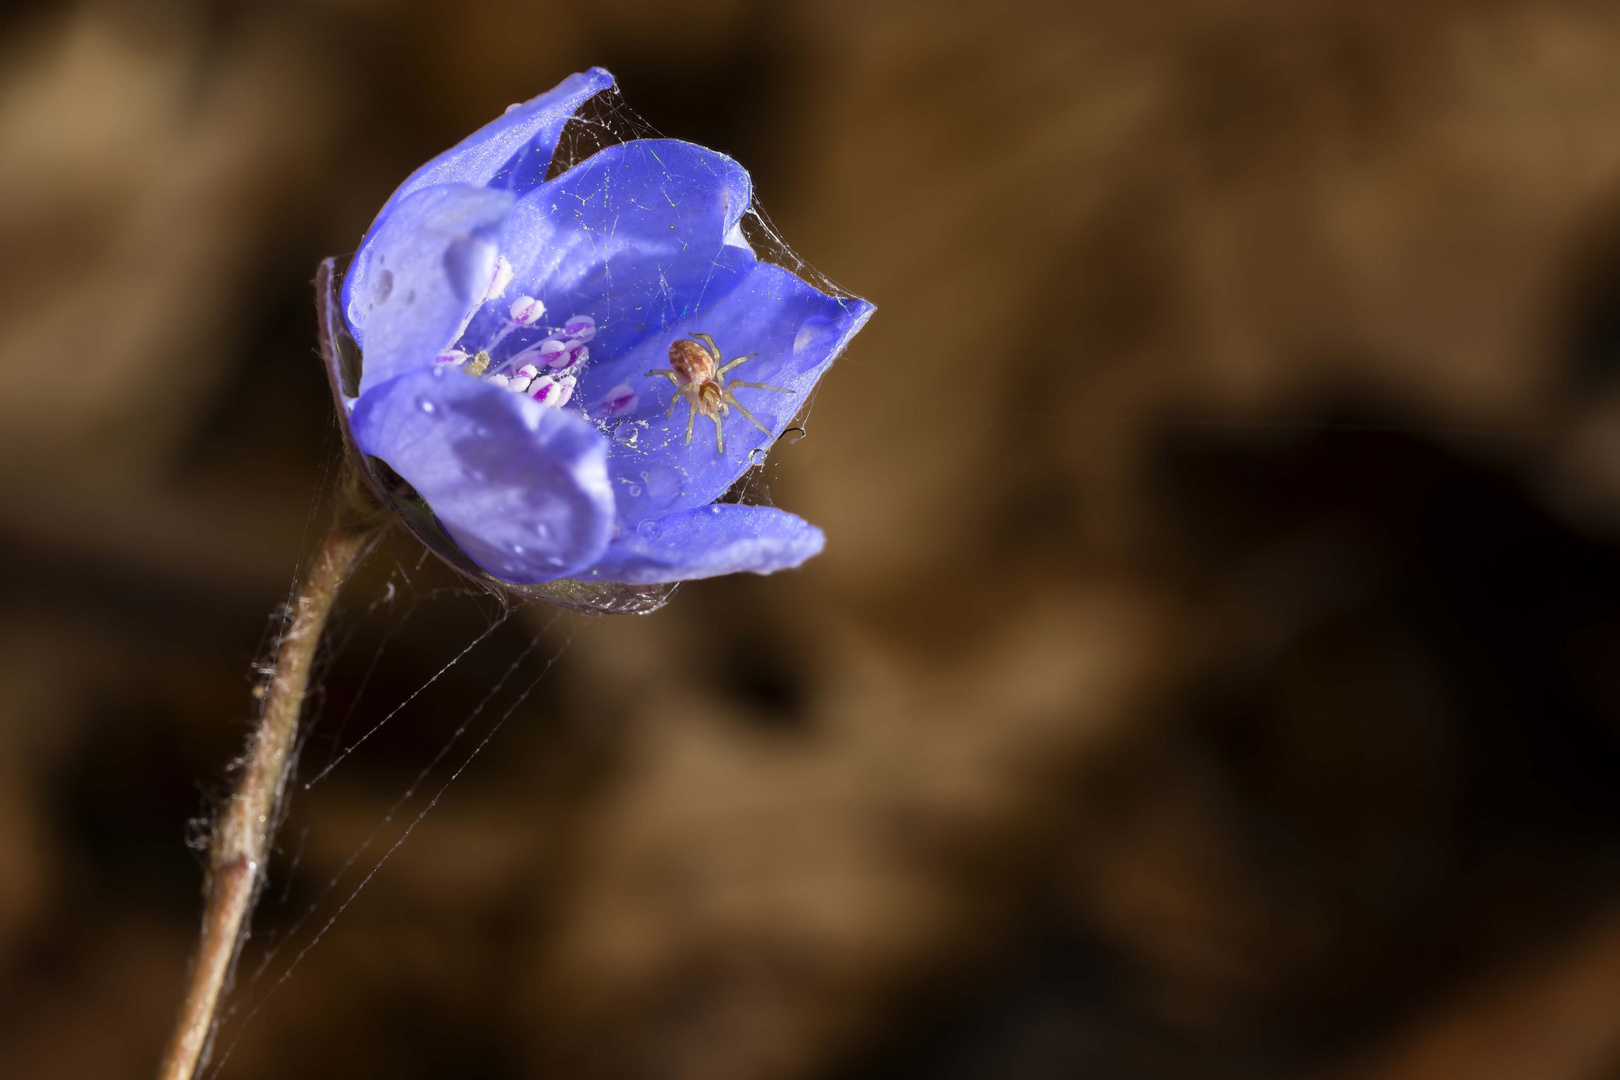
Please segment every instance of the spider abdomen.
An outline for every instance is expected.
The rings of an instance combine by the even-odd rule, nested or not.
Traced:
[[[681,339],[672,343],[669,350],[669,359],[671,367],[683,384],[708,384],[715,377],[716,367],[714,357],[698,342],[691,339]]]

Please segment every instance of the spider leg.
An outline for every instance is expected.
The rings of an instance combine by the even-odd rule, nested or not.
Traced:
[[[757,419],[748,408],[743,405],[727,389],[724,395],[724,401],[735,408],[758,429],[770,436],[770,430]]]
[[[695,333],[691,336],[702,343],[710,354],[713,359],[718,363],[721,356],[721,352],[715,344],[711,336],[705,333]]]
[[[710,418],[713,422],[715,429],[717,450],[720,454],[724,454],[724,447],[722,427],[722,421],[720,413],[717,411],[709,414]]]
[[[697,411],[696,407],[690,407],[689,410],[688,422],[686,428],[685,442],[688,446],[691,442],[693,434],[693,428]]]
[[[655,369],[644,374],[649,377],[661,375],[669,379],[672,385],[680,387],[679,379],[673,371],[669,369]]]
[[[670,400],[668,408],[666,412],[666,420],[671,417],[676,406],[684,395],[684,388],[677,390]]]
[[[728,386],[736,387],[736,386],[756,388],[788,393],[793,392],[787,388],[761,383],[733,379],[728,381]]]
[[[748,359],[755,357],[760,354],[755,353],[733,358],[718,369],[717,375],[723,375],[740,365]]]

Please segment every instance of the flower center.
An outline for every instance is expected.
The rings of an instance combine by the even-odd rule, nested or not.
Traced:
[[[568,402],[589,359],[588,342],[595,338],[595,320],[587,315],[572,314],[560,328],[544,325],[545,304],[536,298],[524,295],[516,298],[508,307],[502,325],[476,350],[464,339],[435,359],[437,363],[454,366],[468,375],[484,379],[513,393],[524,395],[547,407],[561,407]],[[497,273],[485,302],[500,295],[511,275]]]

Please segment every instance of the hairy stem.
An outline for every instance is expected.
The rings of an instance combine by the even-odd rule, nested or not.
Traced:
[[[279,645],[274,677],[267,687],[261,719],[248,748],[245,763],[230,801],[216,822],[210,845],[210,863],[200,941],[189,972],[187,991],[158,1075],[161,1080],[191,1080],[203,1065],[216,1022],[218,1004],[228,984],[263,875],[266,858],[284,788],[291,769],[295,738],[315,651],[341,585],[365,549],[371,533],[340,518],[328,534],[300,592]]]

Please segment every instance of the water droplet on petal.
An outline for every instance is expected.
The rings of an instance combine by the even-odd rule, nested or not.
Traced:
[[[668,466],[657,466],[646,474],[646,484],[648,495],[659,505],[666,505],[679,496],[682,489],[680,477]]]
[[[832,321],[823,316],[813,316],[803,323],[795,336],[792,348],[793,354],[797,356],[823,342],[833,329]]]
[[[649,541],[658,539],[662,532],[662,527],[658,521],[649,518],[641,520],[636,528],[637,535],[644,539]]]
[[[425,398],[418,398],[417,405],[421,411],[430,415],[435,413],[436,408],[433,402]]]
[[[643,491],[639,485],[631,485],[628,489],[629,494],[633,497],[639,497]]]

